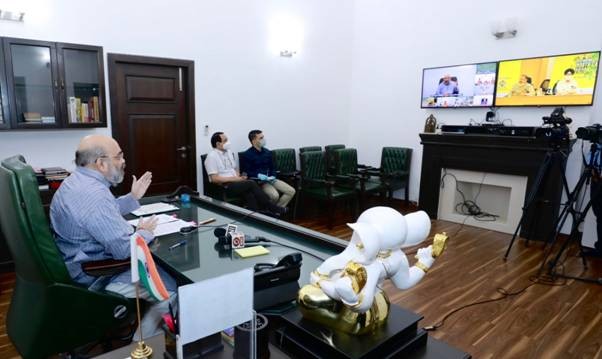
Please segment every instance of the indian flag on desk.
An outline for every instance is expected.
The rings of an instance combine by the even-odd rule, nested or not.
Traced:
[[[131,270],[132,282],[135,283],[140,281],[150,294],[154,298],[159,301],[163,301],[168,299],[169,295],[160,277],[149,249],[143,237],[137,233],[135,233],[130,237],[131,245]]]

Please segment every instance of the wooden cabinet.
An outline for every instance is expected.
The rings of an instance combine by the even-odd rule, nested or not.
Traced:
[[[9,114],[3,117],[3,129],[43,129],[62,128],[107,127],[106,121],[103,52],[101,47],[11,38],[2,38],[4,65],[1,72],[5,78],[5,89],[2,93],[3,110]]]

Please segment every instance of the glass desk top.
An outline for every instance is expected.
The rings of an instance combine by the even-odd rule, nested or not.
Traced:
[[[189,203],[173,202],[181,210],[167,213],[172,214],[183,220],[199,222],[214,217],[215,221],[187,235],[177,233],[159,237],[149,246],[154,255],[165,269],[170,270],[181,282],[196,282],[251,267],[258,263],[277,263],[280,258],[295,252],[300,252],[303,259],[299,282],[301,286],[308,283],[310,273],[321,264],[322,260],[342,251],[346,245],[346,241],[256,213],[202,196]],[[215,227],[224,227],[229,223],[237,224],[239,231],[251,237],[260,236],[275,242],[261,244],[271,253],[249,258],[241,258],[233,250],[220,248],[214,233]],[[141,201],[145,203],[155,203],[162,197],[152,197]],[[186,244],[169,250],[172,245],[186,239]]]

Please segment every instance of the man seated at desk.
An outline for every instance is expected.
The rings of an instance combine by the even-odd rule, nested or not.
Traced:
[[[227,136],[222,132],[215,132],[211,138],[211,144],[213,149],[207,156],[205,160],[205,166],[210,182],[223,186],[228,193],[235,195],[242,195],[246,202],[248,208],[253,211],[264,209],[278,215],[286,213],[287,209],[271,202],[267,194],[263,192],[256,182],[239,173],[234,155],[230,150],[230,146]]]
[[[279,206],[286,207],[296,193],[295,189],[285,182],[275,178],[275,173],[272,156],[272,152],[265,147],[266,144],[263,132],[259,130],[251,130],[248,135],[249,140],[252,146],[244,152],[245,162],[245,167],[241,169],[251,178],[259,178],[262,190],[270,197],[271,201],[278,204]]]
[[[139,180],[134,176],[130,194],[115,198],[109,188],[123,182],[125,163],[122,150],[115,140],[107,136],[91,135],[82,139],[77,149],[75,159],[76,169],[60,186],[53,198],[50,210],[51,225],[56,235],[56,243],[64,259],[67,268],[74,281],[92,289],[100,287],[133,299],[136,295],[135,285],[131,284],[131,274],[129,270],[110,278],[103,277],[95,278],[84,273],[81,266],[85,262],[109,259],[125,259],[130,257],[130,237],[134,230],[122,216],[140,207],[139,201],[144,195],[152,180],[152,173],[146,172]],[[160,329],[161,314],[168,312],[167,301],[153,304],[142,320],[141,326],[143,335],[147,337],[158,333]],[[140,219],[136,230],[148,243],[154,239],[153,232],[156,226],[156,219],[152,218],[147,220]],[[176,292],[176,282],[159,268],[160,274],[168,292]],[[141,289],[140,297],[148,301],[153,301],[150,295],[145,289]]]
[[[450,74],[446,74],[441,80],[436,91],[435,96],[439,97],[456,96],[460,93],[459,92],[457,81],[453,81]]]

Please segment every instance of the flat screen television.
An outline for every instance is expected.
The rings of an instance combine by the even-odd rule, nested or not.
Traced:
[[[497,67],[497,62],[471,64],[423,69],[421,108],[472,107],[492,107],[494,100],[495,82]]]
[[[558,106],[581,105],[592,105],[599,65],[600,51],[511,60],[499,61],[495,101],[495,106]]]

